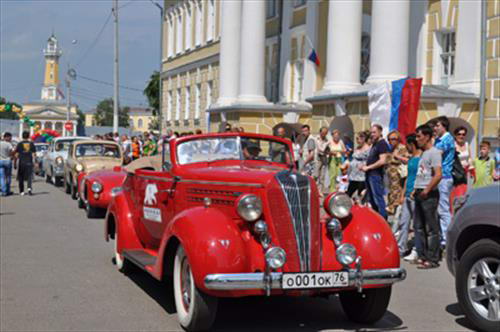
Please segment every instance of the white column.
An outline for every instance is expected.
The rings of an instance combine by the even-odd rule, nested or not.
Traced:
[[[327,48],[326,71],[326,76],[324,90],[331,91],[343,91],[352,89],[360,85],[360,68],[361,46],[362,20],[362,0],[338,1],[329,0],[328,23]]]
[[[371,47],[370,62],[370,75],[366,83],[374,83],[406,77],[408,73],[409,31],[410,4],[409,0],[373,0],[372,5]]]
[[[41,120],[40,123],[40,128],[41,130],[45,129],[45,125],[46,121],[45,120]]]
[[[457,89],[468,92],[479,94],[480,70],[480,57],[481,35],[481,1],[459,1],[456,41],[455,76],[450,88]]]
[[[29,127],[30,136],[32,136],[34,132],[34,127],[32,126]]]
[[[219,97],[217,104],[221,106],[225,106],[229,105],[235,101],[238,95],[239,71],[240,47],[239,49],[240,38],[239,34],[240,30],[241,6],[241,1],[223,1],[221,4],[221,14],[222,12],[221,27],[220,56],[220,88]]]
[[[23,121],[21,120],[19,120],[19,133],[18,137],[22,137],[23,127]]]
[[[265,11],[266,5],[266,1],[244,1],[242,4],[240,50],[241,54],[239,82],[240,82],[240,89],[238,99],[240,103],[257,104],[268,104],[264,95],[265,85],[265,35],[266,15]]]
[[[62,122],[62,129],[63,133],[62,136],[67,136],[67,134],[64,124],[64,122]]]
[[[73,125],[73,136],[76,136],[77,122],[78,121],[72,121]]]

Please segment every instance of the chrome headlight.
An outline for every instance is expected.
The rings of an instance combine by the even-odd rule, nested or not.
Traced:
[[[63,164],[64,161],[62,157],[61,156],[57,156],[55,160],[56,164],[60,165]]]
[[[103,186],[98,182],[93,182],[91,186],[91,188],[92,192],[97,193],[98,193],[102,192]]]
[[[335,244],[338,246],[342,243],[343,238],[342,227],[340,221],[334,218],[329,221],[328,221],[326,225],[327,229],[331,234]]]
[[[245,220],[251,222],[258,220],[262,214],[262,202],[258,196],[251,194],[246,194],[242,196],[237,200],[237,211],[240,217]]]
[[[325,205],[328,213],[338,218],[345,218],[349,216],[353,205],[352,200],[347,194],[343,193],[335,193],[329,197]]]
[[[266,251],[265,256],[266,261],[269,267],[273,269],[277,269],[282,267],[285,264],[286,260],[286,255],[285,251],[281,248],[277,247],[271,247]]]
[[[77,164],[75,165],[75,169],[78,173],[79,172],[83,171],[83,166],[81,164]]]
[[[357,255],[356,249],[353,245],[348,243],[344,243],[338,247],[336,251],[336,255],[337,261],[341,263],[343,266],[347,266],[355,262]]]

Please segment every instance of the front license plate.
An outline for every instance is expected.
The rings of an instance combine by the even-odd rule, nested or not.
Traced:
[[[289,273],[283,275],[282,284],[282,289],[303,289],[322,288],[348,287],[348,272],[317,272],[315,273]]]

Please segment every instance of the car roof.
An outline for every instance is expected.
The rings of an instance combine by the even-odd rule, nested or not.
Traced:
[[[53,140],[55,141],[68,140],[90,140],[90,138],[89,137],[81,136],[65,136],[63,137],[57,137]]]
[[[74,145],[83,144],[110,144],[119,146],[119,144],[114,141],[104,140],[84,140],[82,141],[78,141],[74,142]]]

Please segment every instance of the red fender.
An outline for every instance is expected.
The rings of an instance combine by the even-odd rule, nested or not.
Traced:
[[[343,239],[342,243],[350,243],[354,245],[358,254],[362,259],[362,269],[371,269],[398,268],[400,264],[399,249],[391,229],[385,220],[377,213],[369,208],[356,205],[352,207],[352,213],[350,219],[342,221],[343,229]],[[326,229],[326,223],[322,225],[323,240],[323,251],[324,265],[326,269],[335,269],[341,266],[336,260],[335,253],[336,248],[330,235]]]
[[[163,258],[168,240],[173,236],[179,240],[185,250],[188,257],[195,282],[198,288],[206,291],[204,284],[204,278],[207,274],[214,273],[229,273],[248,272],[251,265],[250,259],[253,255],[248,255],[247,247],[241,235],[241,231],[238,227],[236,223],[216,208],[196,207],[191,209],[183,211],[175,217],[169,225],[169,228],[165,234],[169,234],[169,238],[163,237],[160,249],[160,256],[157,262],[163,262]]]
[[[132,211],[130,207],[133,205],[128,196],[123,191],[118,193],[113,198],[108,208],[105,220],[105,240],[109,242],[109,230],[112,216],[114,218],[116,230],[119,236],[119,242],[117,246],[119,253],[124,249],[130,250],[131,249],[143,249],[143,248],[135,231]]]

